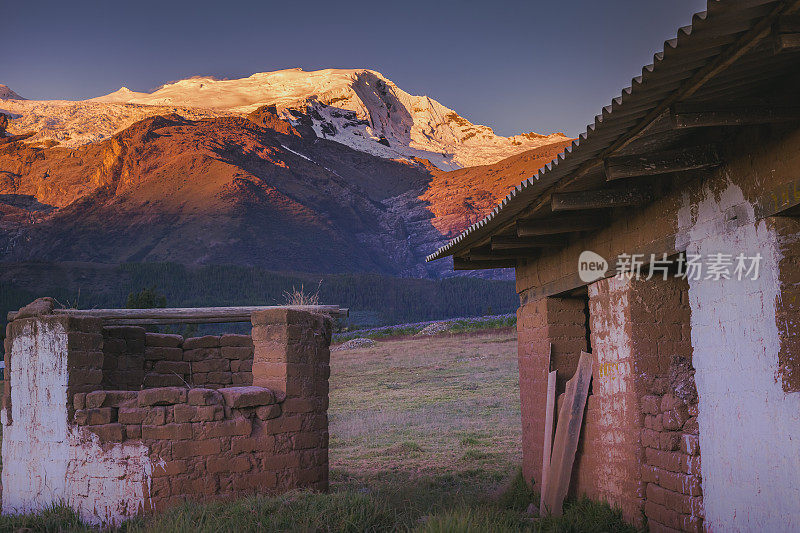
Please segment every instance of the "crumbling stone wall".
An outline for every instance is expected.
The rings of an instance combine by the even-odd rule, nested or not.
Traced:
[[[83,518],[96,523],[114,523],[142,512],[164,509],[188,499],[231,498],[251,493],[276,493],[296,488],[327,489],[328,480],[328,397],[330,318],[299,311],[279,309],[253,313],[255,347],[248,336],[203,337],[183,340],[177,336],[146,334],[139,328],[103,328],[100,321],[49,314],[15,319],[8,330],[3,418],[3,512],[26,512],[63,500],[77,509]],[[157,368],[156,352],[177,357],[168,361],[189,364],[180,386],[145,387],[145,381]],[[211,361],[225,360],[212,368],[226,368],[229,379],[251,365],[255,353],[255,374],[238,386],[209,378]],[[129,387],[111,390],[104,388],[110,385]],[[138,375],[140,390],[133,390]]]

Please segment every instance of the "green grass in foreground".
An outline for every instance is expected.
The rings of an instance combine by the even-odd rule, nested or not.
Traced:
[[[350,492],[323,494],[296,492],[270,498],[256,496],[235,501],[204,504],[184,504],[159,516],[127,522],[116,530],[121,532],[234,533],[269,531],[330,532],[364,532],[405,531],[423,533],[468,532],[483,533],[520,531],[536,533],[540,532],[635,533],[635,529],[623,523],[619,511],[614,511],[606,505],[584,500],[566,503],[563,517],[536,519],[526,515],[523,508],[534,496],[525,489],[525,493],[505,495],[495,502],[476,505],[465,505],[416,518],[412,523],[408,512],[374,496]],[[87,532],[95,530],[81,523],[73,509],[60,505],[34,515],[0,516],[0,531]],[[511,491],[525,485],[520,481]]]

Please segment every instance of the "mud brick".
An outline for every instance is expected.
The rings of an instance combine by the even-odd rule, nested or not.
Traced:
[[[274,489],[277,485],[277,475],[273,472],[256,472],[254,473],[247,473],[236,476],[232,479],[232,489],[239,491],[260,491]]]
[[[643,447],[658,448],[659,446],[659,437],[660,433],[654,430],[646,428],[641,429],[641,442]]]
[[[116,421],[116,410],[109,407],[103,408],[94,408],[79,410],[75,412],[74,417],[75,423],[80,426],[99,425],[109,424],[110,423]]]
[[[69,350],[67,357],[67,364],[73,369],[77,369],[81,368],[88,369],[102,369],[105,357],[102,351]]]
[[[275,398],[270,390],[262,387],[252,386],[246,386],[242,387],[232,387],[219,389],[219,393],[223,395],[226,405],[232,408],[241,408],[268,405],[275,403]]]
[[[242,386],[248,386],[252,385],[252,372],[232,372],[231,375],[231,380],[233,385]]]
[[[223,403],[223,397],[217,390],[206,388],[193,388],[188,391],[188,402],[192,405],[217,405]]]
[[[705,530],[703,526],[704,521],[702,517],[696,516],[683,516],[682,519],[682,526],[680,529],[683,531],[695,533],[701,533]]]
[[[662,424],[663,428],[671,431],[680,430],[689,418],[688,413],[685,407],[680,407],[663,413]]]
[[[666,451],[674,451],[678,450],[680,446],[681,434],[676,432],[663,432],[659,434],[659,449]]]
[[[232,372],[245,372],[249,373],[252,372],[252,366],[253,362],[251,358],[250,360],[230,360],[230,367]]]
[[[648,499],[645,503],[645,513],[648,519],[648,523],[649,525],[651,520],[659,523],[674,529],[680,528],[682,521],[681,514],[669,509],[662,505]],[[653,531],[652,525],[649,530]]]
[[[249,458],[245,456],[240,456],[232,458],[220,457],[213,457],[209,458],[206,464],[209,473],[232,472],[238,473],[250,471],[252,467]]]
[[[690,434],[695,435],[699,435],[699,426],[696,417],[691,417],[686,420],[683,425],[683,431]]]
[[[320,467],[314,467],[310,468],[300,469],[298,473],[298,481],[301,486],[306,486],[312,483],[322,480],[324,476],[323,470],[327,470]]]
[[[641,409],[643,413],[653,415],[657,415],[660,411],[660,401],[659,397],[651,395],[647,395],[642,397],[641,402]]]
[[[232,383],[232,378],[230,372],[209,372],[206,376],[207,382],[209,383],[227,385]]]
[[[273,453],[275,446],[275,437],[268,435],[261,435],[257,437],[245,437],[237,436],[232,438],[231,443],[231,453],[236,454],[251,453],[256,452]]]
[[[700,451],[699,446],[699,438],[697,435],[687,434],[683,434],[681,437],[681,444],[680,448],[681,452],[690,455],[699,455]]]
[[[126,425],[125,427],[126,439],[141,439],[141,425]]]
[[[218,421],[224,419],[224,410],[222,405],[212,405],[210,406],[197,406],[197,413],[194,421]]]
[[[173,494],[182,494],[194,496],[199,495],[213,495],[217,493],[219,487],[217,478],[213,476],[205,476],[198,479],[189,479],[184,476],[170,477],[171,490]]]
[[[282,405],[282,409],[286,414],[305,413],[313,412],[318,408],[313,400],[306,398],[287,398]]]
[[[659,432],[663,430],[662,419],[663,415],[659,414],[660,415],[646,415],[644,419],[644,426],[649,429]]]
[[[191,375],[192,385],[193,387],[200,388],[208,386],[210,384],[208,380],[208,375],[204,373],[194,373]]]
[[[226,372],[230,370],[230,363],[227,359],[219,358],[214,359],[210,359],[191,363],[192,372],[208,373],[211,372]]]
[[[220,346],[225,347],[253,347],[252,337],[248,335],[232,334],[225,334],[220,337]]]
[[[173,414],[173,418],[174,422],[179,423],[192,422],[197,416],[197,406],[195,406],[184,404],[178,404],[174,406]]]
[[[648,465],[642,465],[641,470],[642,481],[646,483],[658,483],[658,474],[659,470],[655,467]]]
[[[69,331],[67,334],[67,345],[69,350],[92,351],[102,351],[103,343],[103,335],[96,333],[88,333],[73,331]]]
[[[111,390],[107,391],[94,391],[86,394],[86,408],[109,407],[118,407],[124,403],[132,401],[137,399],[137,391],[130,391]]]
[[[682,458],[687,456],[683,455],[678,452],[668,452],[646,448],[645,451],[646,462],[651,465],[659,468],[673,472],[678,472],[682,471]]]
[[[267,431],[271,434],[275,434],[297,432],[302,428],[303,417],[299,416],[281,416],[281,417],[266,421]]]
[[[154,370],[156,373],[167,374],[188,374],[191,372],[190,363],[183,361],[157,361],[154,366]]]
[[[254,349],[252,347],[234,346],[223,346],[220,351],[221,357],[231,360],[253,360]]]
[[[174,440],[184,440],[192,438],[192,429],[191,424],[185,423],[174,423],[162,425],[142,425],[142,439],[148,439],[159,440],[163,439]]]
[[[306,418],[307,422],[306,423],[308,430],[316,431],[317,430],[323,430],[327,431],[328,427],[328,421],[327,414],[321,413]]]
[[[211,439],[209,440],[191,440],[175,442],[172,447],[173,455],[174,459],[182,459],[192,457],[214,455],[219,454],[221,450],[221,443],[219,439]]]
[[[184,354],[183,349],[176,347],[148,346],[145,350],[145,359],[159,361],[157,360],[179,361],[183,360]]]
[[[87,426],[87,429],[98,436],[101,441],[120,442],[123,440],[123,426],[118,423],[110,423],[108,424]]]
[[[183,342],[183,337],[180,335],[172,334],[150,333],[146,333],[146,345],[148,346],[173,348],[180,347]]]
[[[660,407],[661,412],[665,413],[669,411],[678,409],[685,406],[685,402],[675,397],[671,392],[666,394],[661,398]]]
[[[268,420],[276,418],[280,416],[282,411],[281,406],[277,404],[273,404],[273,405],[257,407],[256,412],[256,416],[261,420]]]
[[[105,353],[116,354],[121,354],[127,352],[127,343],[124,339],[108,337],[109,338],[104,338],[103,346],[103,350]]]
[[[193,362],[201,361],[211,359],[216,359],[221,357],[219,348],[197,348],[193,349],[187,349],[183,351],[183,360]]]
[[[292,441],[292,448],[296,450],[315,448],[322,446],[324,441],[324,435],[321,433],[311,433],[303,432],[293,436]]]
[[[86,404],[85,402],[86,398],[86,393],[75,393],[73,396],[73,406],[75,410],[80,410],[85,408]]]
[[[153,390],[163,388],[178,388],[185,385],[185,380],[180,375],[172,374],[163,374],[151,372],[146,374],[143,381],[143,386],[147,388],[147,390]]]
[[[680,471],[689,474],[698,476],[702,476],[701,467],[701,456],[692,456],[681,454],[680,459]]]
[[[252,423],[249,419],[241,418],[235,418],[235,419],[193,424],[194,439],[211,439],[217,437],[244,436],[250,436],[252,429]]]
[[[220,337],[214,336],[202,336],[200,337],[195,337],[184,339],[183,346],[184,350],[191,350],[199,348],[212,348],[220,346]]]
[[[186,460],[174,460],[165,462],[155,463],[152,469],[152,474],[153,478],[169,476],[173,476],[186,473],[188,469]]]
[[[666,526],[657,522],[653,521],[648,521],[648,531],[651,533],[682,533],[681,530]]]
[[[185,403],[187,399],[187,389],[180,387],[161,387],[163,388],[145,389],[138,392],[138,402],[139,406],[159,405],[167,405],[179,403]]]
[[[159,425],[165,424],[166,414],[166,409],[162,407],[141,408],[135,407],[120,407],[118,413],[118,418],[121,423],[126,424],[136,424]]]
[[[653,380],[651,388],[652,393],[659,396],[664,395],[670,388],[669,380],[666,378],[657,378]]]

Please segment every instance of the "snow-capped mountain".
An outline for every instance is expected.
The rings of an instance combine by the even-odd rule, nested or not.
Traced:
[[[196,77],[166,84],[152,93],[136,92],[124,87],[108,95],[82,101],[42,101],[24,100],[4,86],[0,86],[0,110],[15,117],[12,133],[38,132],[30,141],[50,139],[72,147],[102,140],[149,116],[175,113],[189,119],[194,119],[247,114],[264,105],[274,105],[282,118],[296,125],[310,125],[319,137],[339,142],[357,150],[381,157],[393,159],[425,158],[444,170],[491,163],[527,150],[567,140],[563,134],[543,135],[530,133],[507,137],[496,135],[488,126],[474,125],[432,98],[408,94],[375,70],[330,69],[307,72],[299,68],[258,74],[242,79],[220,80],[209,77]]]

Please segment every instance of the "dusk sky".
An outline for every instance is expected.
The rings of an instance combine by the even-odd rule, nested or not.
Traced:
[[[225,78],[245,77],[253,73],[296,67],[311,70],[325,68],[371,68],[379,71],[409,93],[431,96],[473,122],[490,126],[503,136],[530,131],[579,135],[602,107],[621,92],[682,25],[690,24],[692,13],[705,9],[705,0],[472,1],[289,1],[277,2],[141,0],[135,3],[88,1],[13,2],[2,6],[4,50],[0,57],[0,82],[29,99],[84,99],[112,92],[123,85],[135,91],[151,91],[166,82],[201,74]]]

